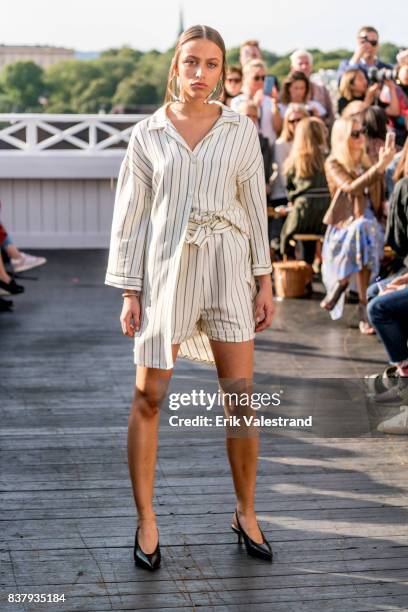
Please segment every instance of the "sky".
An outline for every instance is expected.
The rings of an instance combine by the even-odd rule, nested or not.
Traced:
[[[165,0],[109,0],[14,0],[10,2],[3,1],[2,23],[0,44],[36,44],[72,47],[78,51],[100,51],[107,48],[127,45],[145,51],[155,48],[160,51],[168,49],[175,41],[179,27],[179,10],[182,5],[184,16],[184,27],[201,23],[215,27],[223,37],[227,48],[238,46],[241,41],[248,38],[257,38],[264,49],[283,53],[299,47],[317,48],[328,50],[340,47],[353,49],[356,32],[361,25],[372,25],[380,30],[380,40],[393,42],[402,47],[408,47],[408,4],[407,0],[390,1],[395,10],[386,11],[383,0],[239,0],[200,0],[202,2]]]

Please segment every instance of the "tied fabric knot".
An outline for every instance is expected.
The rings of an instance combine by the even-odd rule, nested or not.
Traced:
[[[211,213],[213,214],[200,215],[196,215],[189,218],[187,227],[187,231],[185,241],[190,244],[195,244],[198,248],[202,247],[213,234],[221,233],[230,229],[234,226],[229,220],[225,218],[219,213]]]

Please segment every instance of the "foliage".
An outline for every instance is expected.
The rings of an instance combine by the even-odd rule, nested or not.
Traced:
[[[102,109],[109,113],[114,105],[122,105],[129,108],[139,104],[160,105],[164,98],[169,68],[174,51],[174,47],[163,53],[156,50],[144,52],[126,46],[116,49],[108,49],[102,52],[97,59],[87,60],[70,60],[57,63],[45,70],[30,61],[21,61],[6,65],[0,74],[0,112],[96,113]],[[314,58],[314,69],[336,69],[342,59],[350,57],[351,51],[344,49],[337,49],[326,52],[316,49],[309,49]],[[289,53],[281,55],[262,49],[262,53],[268,73],[275,74],[281,82],[288,73],[290,64]],[[391,43],[382,43],[379,56],[384,60],[393,63],[399,48]],[[227,61],[229,65],[239,64],[239,47],[227,49]]]

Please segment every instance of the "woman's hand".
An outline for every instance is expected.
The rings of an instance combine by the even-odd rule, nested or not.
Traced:
[[[272,291],[272,284],[271,277],[269,274],[258,277],[260,280],[260,287],[254,301],[255,313],[255,319],[256,323],[255,332],[259,332],[269,327],[272,321],[274,310]]]
[[[379,151],[379,162],[380,169],[384,171],[387,167],[392,161],[396,153],[396,150],[395,145],[391,145],[393,146],[382,146]]]
[[[135,296],[124,297],[124,300],[121,314],[120,319],[122,330],[124,335],[131,337],[133,337],[136,331],[138,331],[140,327],[140,303],[138,295],[133,295]]]

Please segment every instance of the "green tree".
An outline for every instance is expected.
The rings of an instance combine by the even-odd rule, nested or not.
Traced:
[[[384,42],[384,43],[380,45],[379,53],[379,57],[384,61],[391,64],[396,64],[396,56],[400,49],[401,48],[392,43],[388,42]]]
[[[44,91],[44,72],[42,68],[32,61],[18,61],[5,66],[1,74],[0,81],[4,95],[2,97],[2,108],[6,110],[9,105],[8,112],[37,112],[43,110],[38,100]]]

